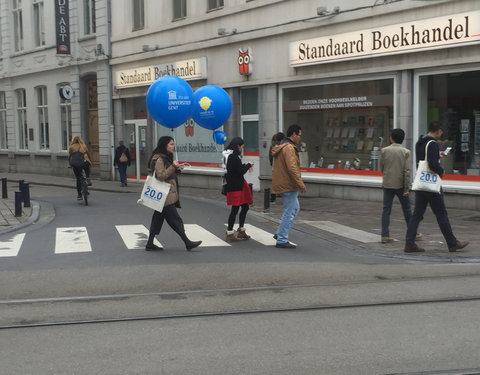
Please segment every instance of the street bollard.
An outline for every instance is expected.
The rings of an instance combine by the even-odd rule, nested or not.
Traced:
[[[22,216],[22,207],[23,193],[21,192],[16,191],[15,194],[15,217],[19,217]]]
[[[270,188],[265,188],[264,191],[264,210],[268,210],[270,207]]]
[[[24,207],[30,207],[30,199],[29,184],[28,182],[24,182],[23,185],[23,191],[22,189]]]
[[[19,188],[20,191],[22,191],[22,187],[24,182],[24,180],[18,180]]]
[[[7,183],[7,178],[2,178],[2,199],[6,199],[8,198]]]

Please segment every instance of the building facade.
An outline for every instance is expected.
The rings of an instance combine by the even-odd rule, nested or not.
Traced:
[[[92,177],[109,178],[112,172],[111,163],[112,142],[111,79],[109,60],[109,2],[104,0],[57,0],[53,1],[35,0],[0,0],[0,171],[52,174],[57,175],[71,175],[67,160],[69,144],[73,136],[80,135],[88,146],[92,157]]]
[[[38,1],[0,0],[2,52],[0,59],[0,124],[5,135],[0,134],[0,169],[19,170],[43,170],[47,173],[65,173],[65,153],[62,142],[62,105],[71,105],[71,135],[82,134],[94,149],[96,139],[90,140],[90,121],[95,115],[88,98],[90,77],[96,79],[98,122],[98,174],[103,178],[117,178],[111,162],[112,147],[122,141],[129,146],[133,161],[127,172],[130,180],[141,180],[147,173],[147,161],[160,135],[171,135],[176,139],[178,159],[189,164],[182,175],[182,184],[200,187],[220,187],[222,145],[215,144],[211,131],[200,127],[191,120],[172,131],[155,122],[148,113],[146,97],[150,84],[164,75],[177,75],[186,80],[195,90],[205,85],[217,85],[229,92],[233,105],[232,114],[222,129],[229,137],[240,136],[245,139],[245,158],[255,163],[254,172],[245,176],[255,189],[268,188],[271,182],[271,167],[268,156],[272,136],[295,122],[304,129],[299,155],[308,195],[373,200],[381,200],[381,176],[378,165],[381,148],[388,145],[391,129],[402,128],[406,133],[405,146],[412,149],[419,136],[425,133],[429,122],[439,120],[446,126],[440,149],[452,147],[452,153],[441,161],[445,169],[444,187],[449,207],[480,208],[480,3],[476,0],[339,0],[335,1],[287,0],[115,0],[115,6],[108,1],[68,1],[70,16],[70,54],[59,53],[53,24],[47,31],[46,47],[35,47],[35,32],[22,51],[16,51],[15,12],[19,6],[33,14]],[[49,122],[50,150],[45,150],[41,115],[40,86],[47,86]],[[96,30],[91,36],[85,25],[89,3],[94,10]],[[69,100],[62,99],[58,92],[67,82],[76,94]],[[49,9],[49,17],[56,13]]]

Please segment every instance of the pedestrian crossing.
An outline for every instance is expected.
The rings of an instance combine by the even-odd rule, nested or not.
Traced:
[[[92,249],[91,240],[88,233],[87,227],[82,226],[76,227],[68,227],[56,228],[55,237],[55,245],[53,251],[56,254],[91,253]],[[131,250],[144,250],[148,238],[149,232],[148,228],[140,224],[132,224],[130,225],[114,225],[116,232],[120,237],[126,249]],[[202,239],[202,243],[199,247],[231,247],[232,245],[200,225],[196,224],[185,224],[185,230],[188,237],[194,240]],[[26,237],[26,233],[13,235],[0,238],[0,257],[15,257],[19,255],[23,243]],[[255,241],[265,246],[274,246],[276,242],[273,238],[273,231],[269,232],[252,225],[245,225],[247,233],[251,236],[251,240]],[[154,244],[158,246],[166,247],[155,238]]]

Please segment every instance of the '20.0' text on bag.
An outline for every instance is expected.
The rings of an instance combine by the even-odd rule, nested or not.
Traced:
[[[436,173],[430,170],[428,166],[427,156],[428,146],[433,141],[429,141],[426,146],[425,151],[425,160],[420,160],[418,166],[412,186],[412,190],[417,191],[423,191],[437,193],[439,194],[441,190],[441,180],[440,176]]]
[[[159,212],[162,212],[168,194],[171,186],[171,184],[160,181],[155,178],[155,171],[152,176],[147,176],[140,198],[136,203],[143,205],[152,209]]]

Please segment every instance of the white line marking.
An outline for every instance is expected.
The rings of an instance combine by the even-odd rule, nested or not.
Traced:
[[[244,224],[247,234],[251,236],[251,240],[257,241],[257,242],[261,243],[266,246],[275,246],[277,241],[273,238],[274,233],[271,233],[254,226],[250,224]],[[296,245],[296,244],[290,241],[288,241],[294,245]],[[226,227],[229,224],[225,224]]]
[[[199,247],[212,247],[227,246],[231,246],[230,244],[222,240],[221,239],[197,224],[185,224],[185,230],[188,237],[191,241],[197,241],[201,239],[202,243]]]
[[[86,227],[71,227],[67,228],[57,228],[56,232],[55,251],[56,254],[67,253],[88,252],[92,251],[90,244],[89,237],[87,232]]]
[[[329,221],[302,221],[309,225],[313,226],[317,228],[337,235],[355,240],[363,243],[367,243],[380,242],[381,236],[360,230],[333,222]]]
[[[25,233],[21,233],[14,236],[9,240],[8,241],[0,242],[0,257],[13,257],[18,255],[19,251],[24,239],[25,235]]]
[[[144,249],[148,239],[149,234],[149,230],[143,225],[117,225],[115,226],[127,248],[131,250],[136,249]],[[154,244],[158,246],[163,247],[160,242],[156,239],[154,239]]]

